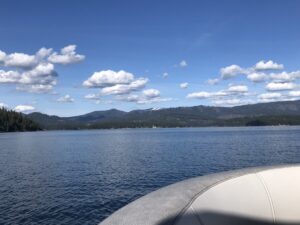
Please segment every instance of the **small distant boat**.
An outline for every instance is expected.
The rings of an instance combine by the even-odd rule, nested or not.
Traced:
[[[220,173],[194,178],[165,187],[149,194],[133,202],[122,208],[103,221],[100,225],[211,225],[278,224],[300,224],[300,165],[288,165],[290,166],[268,167],[252,168]]]

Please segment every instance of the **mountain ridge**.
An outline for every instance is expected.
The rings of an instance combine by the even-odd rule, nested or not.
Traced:
[[[277,125],[283,123],[289,125],[296,125],[300,124],[300,100],[295,101],[289,101],[262,103],[229,107],[207,106],[202,105],[186,107],[180,107],[156,109],[134,110],[128,112],[116,109],[100,111],[95,111],[81,115],[68,117],[51,116],[37,112],[29,114],[26,116],[39,124],[45,129],[86,129],[109,128],[142,127],[150,127],[154,126],[165,127],[182,127],[205,126],[236,126],[259,125]]]

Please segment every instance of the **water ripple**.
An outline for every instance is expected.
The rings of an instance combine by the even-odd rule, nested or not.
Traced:
[[[205,174],[244,167],[288,163],[300,163],[300,127],[264,127],[262,128],[202,128],[180,129],[136,129],[85,131],[67,131],[0,134],[0,224],[59,224],[80,224],[95,225],[119,208],[143,195],[166,185],[189,178]]]

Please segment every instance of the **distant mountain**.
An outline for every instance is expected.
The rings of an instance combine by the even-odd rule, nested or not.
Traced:
[[[88,123],[92,123],[96,122],[100,120],[107,120],[116,118],[120,118],[126,114],[126,112],[115,109],[110,109],[112,110],[102,111],[96,111],[86,114],[78,116],[64,118],[69,121],[79,121]]]
[[[96,111],[84,115],[69,117],[50,116],[42,113],[32,113],[26,116],[39,124],[45,129],[86,129],[109,128],[115,128],[150,127],[154,126],[161,127],[186,127],[209,126],[247,126],[270,125],[300,125],[300,101],[286,101],[284,102],[260,103],[258,104],[229,107],[196,106],[192,107],[183,107],[159,109],[136,110],[128,112],[113,109],[105,111]]]
[[[25,117],[20,113],[15,112],[4,108],[0,108],[0,132],[5,132],[24,131],[34,131],[39,130],[41,129],[38,124],[34,122],[30,119],[26,117]]]
[[[69,117],[65,117],[51,116],[37,112],[31,113],[26,116],[39,124],[45,129],[83,129],[88,128],[94,124],[100,122],[109,121],[113,119],[121,118],[122,116],[126,114],[126,112],[114,109],[110,109],[112,110],[102,111],[96,111],[86,114],[78,116]]]

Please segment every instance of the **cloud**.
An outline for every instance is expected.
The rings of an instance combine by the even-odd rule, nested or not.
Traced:
[[[281,101],[288,100],[292,100],[286,97],[282,94],[278,92],[273,92],[271,93],[265,93],[261,94],[258,96],[259,102],[264,102],[262,103],[268,102]]]
[[[189,84],[190,83],[184,82],[186,83],[181,83],[180,86],[181,89],[185,89],[188,88]]]
[[[160,96],[160,91],[156,89],[146,89],[148,90],[144,90],[143,93],[143,94],[146,98],[151,99],[156,98]]]
[[[291,91],[287,94],[291,97],[300,97],[300,91]]]
[[[179,64],[180,67],[187,67],[188,65],[186,61],[187,60],[182,60]]]
[[[7,104],[3,103],[0,102],[0,108],[7,108],[9,106]]]
[[[36,54],[36,57],[40,59],[43,59],[48,56],[53,52],[53,49],[51,48],[48,49],[44,47],[41,48],[41,50],[40,48]]]
[[[220,80],[217,78],[213,79],[209,79],[208,78],[207,83],[211,85],[215,85],[219,83]]]
[[[163,102],[174,100],[171,98],[161,98],[163,97],[148,98],[146,96],[142,95],[131,94],[133,95],[124,96],[120,96],[116,99],[123,101],[132,102],[139,104],[147,104]]]
[[[135,78],[134,74],[127,72],[123,70],[118,71],[108,70],[103,71],[95,72],[88,79],[83,82],[83,86],[90,88],[101,88],[100,93],[96,95],[89,95],[85,97],[89,99],[94,99],[104,95],[130,95],[133,92],[139,91],[145,87],[148,82],[148,78]],[[145,90],[145,95],[149,94],[147,95],[158,93],[153,89]],[[126,101],[133,101],[130,99],[125,99],[128,97],[118,97],[118,100],[123,99]]]
[[[300,71],[294,71],[289,73],[290,75],[293,79],[297,79],[300,78]]]
[[[140,89],[144,88],[148,81],[148,79],[146,78],[141,78],[137,79],[128,84],[117,84],[113,86],[103,88],[100,92],[104,95],[119,95],[128,94],[134,91],[140,90]]]
[[[31,70],[23,72],[21,78],[20,83],[25,84],[38,84],[36,83],[43,84],[53,83],[53,78],[57,77],[57,74],[54,69],[54,65],[50,63],[46,62],[41,62],[41,63]]]
[[[0,50],[0,66],[2,62],[3,63],[4,62],[6,57],[6,53]]]
[[[60,54],[59,54],[56,52],[52,53],[48,58],[48,61],[52,63],[58,64],[62,64],[64,65],[77,63],[83,61],[85,58],[85,56],[76,53],[76,45],[69,45],[61,49]]]
[[[108,70],[103,70],[105,71],[101,71],[93,73],[91,77],[90,77],[85,81],[83,82],[83,86],[91,88],[103,87],[114,86],[112,85],[123,84],[127,84],[131,83],[134,79],[134,75],[131,73],[121,70],[117,72],[116,71]]]
[[[247,79],[255,83],[263,82],[267,80],[268,79],[268,75],[264,73],[258,72],[254,72],[252,73],[251,73],[247,75]]]
[[[27,112],[30,112],[35,110],[35,107],[34,107],[30,105],[18,105],[12,110],[19,112],[25,112],[23,113]]]
[[[280,93],[262,93],[264,94],[260,94],[258,97],[263,100],[277,99],[282,97],[282,94]]]
[[[255,64],[254,69],[257,70],[280,70],[284,68],[285,67],[281,64],[278,64],[272,61],[273,60],[265,61],[262,60]]]
[[[132,94],[125,96],[127,95],[121,96],[117,96],[117,99],[122,101],[133,102],[139,104],[148,104],[162,102],[174,100],[171,98],[164,98],[160,97],[160,91],[156,89],[145,89],[140,95],[136,94]]]
[[[74,101],[74,99],[68,94],[66,94],[66,95],[57,99],[58,102],[65,103],[73,103]]]
[[[21,75],[19,81],[18,79],[18,84],[17,89],[34,93],[45,93],[51,91],[53,88],[57,83],[57,79],[58,75],[56,71],[54,69],[54,65],[50,63],[46,62],[41,62],[41,63],[31,70],[23,72]]]
[[[187,98],[195,98],[199,99],[212,98],[216,98],[228,96],[233,94],[226,91],[220,90],[222,91],[213,92],[209,92],[203,91],[191,93],[187,95]]]
[[[52,53],[53,49],[43,47],[37,51],[35,55],[30,55],[23,53],[17,53],[7,54],[0,50],[0,66],[7,67],[11,70],[6,71],[4,70],[0,70],[0,83],[15,84],[17,90],[29,92],[34,93],[46,93],[52,91],[57,82],[58,73],[55,70],[54,64],[48,61],[47,58]],[[62,53],[68,55],[73,55],[76,46],[68,46],[62,49]]]
[[[80,55],[75,52],[76,48],[76,45],[70,45],[61,49],[61,54],[55,53],[57,52],[52,53],[54,49],[50,48],[47,48],[43,47],[37,51],[35,55],[29,55],[24,53],[14,52],[16,53],[7,54],[4,52],[0,50],[0,62],[3,66],[12,68],[19,68],[24,70],[28,70],[36,66],[42,61],[47,61],[56,64],[67,64],[76,63],[81,61],[85,59],[85,55]],[[46,59],[44,58],[49,57]]]
[[[148,104],[155,103],[164,102],[171,101],[174,99],[172,98],[166,98],[156,97],[158,98],[145,99],[141,99],[138,101],[136,102],[139,104]]]
[[[100,100],[100,95],[98,94],[88,94],[84,96],[85,99],[94,100]]]
[[[248,87],[244,85],[232,85],[234,86],[230,86],[227,90],[222,90],[215,92],[209,92],[203,91],[191,93],[187,95],[187,98],[206,99],[208,98],[217,99],[223,98],[229,96],[242,96],[246,95],[246,92],[248,92]]]
[[[0,83],[14,83],[18,82],[21,76],[19,72],[17,71],[8,71],[0,70]]]
[[[284,66],[271,60],[267,61],[258,61],[253,67],[243,68],[238,65],[234,64],[220,69],[220,78],[211,79],[207,80],[207,83],[213,85],[228,79],[241,75],[241,78],[246,78],[253,83],[265,83],[265,89],[268,91],[291,91],[287,94],[276,93],[257,95],[258,94],[249,92],[249,86],[243,85],[229,85],[228,89],[215,92],[207,91],[203,90],[199,92],[189,93],[186,98],[207,99],[211,100],[215,104],[222,105],[246,104],[250,103],[285,100],[295,100],[300,94],[296,89],[300,87],[297,83],[298,79],[300,79],[300,70],[291,72],[281,71],[276,72],[273,70],[283,70]],[[259,99],[248,99],[246,102],[243,98],[246,96],[257,96]]]
[[[32,93],[47,93],[49,92],[53,89],[53,85],[49,84],[50,85],[46,84],[47,85],[41,84],[34,84],[30,85],[20,85],[15,88],[20,91],[24,91]]]
[[[248,92],[248,87],[245,85],[237,85],[233,86],[230,86],[228,89],[229,92],[243,93]]]
[[[195,98],[200,99],[209,98],[215,95],[214,94],[214,93],[207,92],[203,91],[199,92],[197,92],[191,93],[187,95],[187,98]]]
[[[284,71],[285,72],[277,73],[271,73],[270,76],[271,79],[276,82],[290,82],[295,80],[299,78],[300,78],[300,71],[296,71],[292,72],[289,73]]]
[[[164,72],[162,76],[164,77],[162,78],[166,78],[170,75],[166,72],[165,73]]]
[[[30,55],[22,53],[11,53],[13,54],[6,55],[4,59],[4,66],[7,67],[14,67],[26,69],[31,68],[37,65],[38,63],[38,61],[35,55]]]
[[[221,68],[220,70],[221,78],[224,79],[228,79],[242,74],[247,75],[247,79],[253,82],[262,82],[268,79],[268,75],[259,71],[274,70],[279,70],[284,68],[283,64],[278,64],[274,62],[271,60],[267,61],[260,61],[253,66],[254,67],[247,68],[243,68],[235,64],[225,67]]]
[[[224,79],[228,79],[244,73],[245,73],[244,68],[243,70],[240,66],[236,65],[230,65],[232,66],[228,66],[220,69],[221,78]]]
[[[297,86],[293,83],[288,82],[284,83],[280,83],[273,82],[266,84],[266,89],[269,91],[281,91],[294,89]]]

